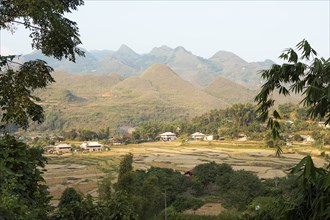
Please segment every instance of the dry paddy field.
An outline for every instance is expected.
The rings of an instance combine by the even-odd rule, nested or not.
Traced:
[[[274,157],[274,149],[266,149],[262,147],[263,143],[253,142],[191,142],[183,144],[179,142],[154,142],[132,145],[115,146],[109,151],[98,153],[78,153],[59,155],[49,155],[49,161],[44,176],[49,187],[50,192],[56,202],[59,198],[66,187],[72,186],[84,193],[89,193],[94,196],[97,196],[97,188],[98,182],[102,179],[106,172],[110,170],[115,173],[113,166],[118,166],[120,160],[123,155],[131,152],[134,156],[133,169],[146,169],[151,166],[176,169],[182,172],[188,171],[199,164],[214,161],[218,163],[227,163],[237,170],[242,169],[253,172],[261,178],[271,178],[284,176],[293,165],[297,164],[304,155],[296,152],[298,148],[293,148],[285,151],[280,158]],[[315,157],[314,160],[316,166],[323,167],[327,163],[323,158]],[[304,153],[314,152],[316,149],[307,150],[304,147]]]

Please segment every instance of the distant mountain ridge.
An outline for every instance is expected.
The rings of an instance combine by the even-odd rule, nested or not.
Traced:
[[[124,126],[135,127],[146,121],[152,120],[160,122],[186,118],[191,118],[202,114],[213,109],[221,109],[226,108],[235,103],[241,103],[252,102],[257,91],[249,89],[223,77],[219,76],[206,87],[202,88],[191,83],[183,79],[171,68],[164,64],[153,64],[147,68],[138,75],[133,75],[126,78],[117,73],[103,75],[87,74],[82,75],[56,71],[52,74],[56,82],[46,88],[36,91],[35,95],[41,98],[40,104],[44,107],[46,114],[46,122],[31,129],[47,130],[51,129],[67,130],[79,128],[83,128],[95,130],[108,127],[115,129]]]
[[[260,62],[255,62],[249,63],[233,53],[225,51],[219,51],[208,59],[197,56],[180,46],[173,49],[167,46],[156,47],[146,54],[139,54],[123,43],[117,51],[103,50],[99,50],[85,51],[85,57],[77,57],[76,64],[65,60],[59,61],[55,59],[44,56],[38,51],[23,56],[23,60],[39,59],[43,59],[56,70],[77,74],[89,74],[108,75],[115,72],[126,78],[131,76],[138,75],[150,66],[154,64],[165,64],[178,74],[181,78],[197,86],[204,88],[209,85],[220,76],[233,81],[251,89],[256,89],[261,85],[260,76],[258,72],[262,69],[269,68],[274,62],[267,60]]]

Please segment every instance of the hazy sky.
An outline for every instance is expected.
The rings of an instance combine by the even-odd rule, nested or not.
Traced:
[[[89,50],[98,49],[116,50],[124,43],[138,53],[148,53],[154,47],[165,45],[174,48],[181,45],[193,53],[207,59],[220,50],[225,50],[233,52],[250,62],[271,59],[275,61],[284,48],[295,46],[303,38],[307,39],[311,44],[322,56],[329,57],[330,45],[330,0],[318,1],[156,1],[86,1],[84,5],[68,17],[78,23],[83,43],[82,47]],[[1,55],[10,53],[23,54],[31,51],[30,40],[26,31],[21,27],[12,35],[6,31],[1,30]]]

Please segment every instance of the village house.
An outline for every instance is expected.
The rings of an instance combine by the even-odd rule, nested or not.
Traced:
[[[192,139],[197,141],[198,140],[204,140],[206,136],[205,134],[198,132],[196,132],[191,135]]]
[[[58,154],[71,152],[72,148],[72,146],[67,144],[59,144],[55,146],[53,146],[53,153],[57,153]]]
[[[84,151],[93,152],[97,152],[102,151],[102,145],[100,143],[96,142],[85,142],[80,145],[80,146]]]
[[[214,140],[214,136],[212,135],[206,135],[204,139],[206,141],[210,141]]]
[[[165,141],[169,141],[176,140],[177,138],[176,134],[171,132],[166,132],[161,134],[160,133],[161,140]]]
[[[238,134],[237,141],[247,141],[248,138],[247,135],[242,133],[243,134]]]

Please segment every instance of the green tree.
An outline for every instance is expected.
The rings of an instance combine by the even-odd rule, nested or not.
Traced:
[[[133,169],[132,162],[133,164],[133,154],[129,153],[130,154],[125,155],[121,161],[120,164],[119,169],[118,180],[119,182],[123,175],[125,175],[127,173],[131,172]]]
[[[81,129],[79,133],[80,133],[78,137],[79,140],[83,141],[90,140],[88,141],[93,140],[97,139],[98,136],[97,133],[91,130],[85,129]]]
[[[318,220],[330,218],[330,178],[329,165],[327,169],[319,168],[315,167],[312,158],[308,155],[301,160],[292,170],[291,173],[297,175],[300,181],[299,182],[297,194],[293,195],[294,200],[290,205],[284,212],[288,219],[314,219]]]
[[[255,121],[255,112],[254,107],[252,104],[248,103],[246,104],[234,104],[232,107],[228,109],[229,113],[230,117],[231,115],[232,120],[238,129],[241,127],[245,127],[249,125],[254,119]]]
[[[110,135],[110,129],[108,126],[107,128],[103,129],[105,128],[99,130],[97,133],[97,135],[98,139],[102,139],[106,140],[109,139]]]
[[[214,162],[209,162],[211,163],[200,164],[196,166],[193,170],[193,174],[194,178],[196,178],[202,183],[203,187],[205,187],[209,184],[211,183],[215,183],[216,180],[218,176],[221,176],[227,173],[232,173],[233,171],[232,167],[229,165],[225,163],[221,164],[218,164]]]
[[[98,185],[99,196],[101,200],[107,200],[111,199],[112,192],[113,188],[113,183],[112,185],[113,178],[111,174],[109,175],[108,173]]]
[[[12,137],[6,136],[0,140],[0,216],[4,219],[47,219],[47,214],[49,210],[49,198],[46,185],[43,182],[41,171],[45,164],[46,160],[42,155],[42,150],[35,148],[30,148],[23,143],[18,142]],[[77,47],[81,42],[79,38],[78,30],[76,23],[64,17],[64,14],[76,10],[78,6],[83,4],[83,0],[75,0],[71,1],[63,0],[45,0],[41,1],[21,0],[2,0],[0,3],[0,27],[1,31],[5,29],[14,32],[16,25],[22,25],[31,32],[29,36],[32,40],[32,48],[37,49],[47,56],[52,56],[58,59],[66,58],[75,62],[75,55],[83,55],[83,52]],[[0,54],[0,129],[5,132],[13,125],[26,129],[28,128],[30,120],[41,123],[44,119],[43,108],[34,102],[40,100],[32,94],[36,89],[43,88],[55,81],[50,74],[54,70],[42,60],[33,60],[22,64],[15,61],[15,55],[4,56]]]
[[[263,185],[258,177],[250,172],[242,170],[238,170],[240,171],[235,171],[231,173],[227,173],[217,178],[217,183],[223,199],[224,199],[224,205],[237,208],[243,211],[249,203],[255,198],[259,196],[263,195],[264,191]]]
[[[290,118],[290,114],[296,110],[298,106],[292,103],[285,103],[280,105],[279,104],[278,108],[280,112],[284,118],[288,119]]]
[[[73,188],[70,187],[65,189],[60,199],[57,211],[55,213],[52,217],[52,219],[57,220],[57,219],[70,220],[84,220],[97,219],[96,217],[98,214],[96,208],[93,203],[92,197],[89,195],[85,196],[79,192],[78,192]]]
[[[127,193],[131,193],[133,190],[134,179],[133,166],[132,167],[133,160],[133,156],[130,152],[129,154],[125,155],[121,161],[119,167],[118,180],[115,186],[116,186],[116,189],[119,190],[126,191]]]
[[[140,189],[141,189],[141,193],[138,197],[139,199],[140,200],[136,201],[136,204],[140,203],[142,207],[138,211],[140,219],[149,219],[147,218],[155,215],[161,211],[164,207],[164,197],[162,193],[162,188],[158,186],[160,185],[159,180],[155,175],[148,175],[144,181]]]
[[[136,220],[139,218],[138,217],[134,211],[134,207],[130,200],[128,195],[124,192],[120,191],[122,192],[117,192],[112,195],[110,200],[104,201],[103,200],[100,204],[99,202],[100,209],[98,215],[98,219],[109,220]]]
[[[158,186],[164,194],[166,189],[167,201],[169,204],[174,201],[177,196],[181,193],[185,191],[189,185],[187,178],[184,176],[178,171],[172,169],[166,168],[150,167],[150,169],[148,169],[147,175],[150,176],[154,176],[158,178]]]
[[[276,90],[281,95],[287,96],[293,93],[297,94],[302,93],[304,97],[302,102],[307,109],[308,116],[314,119],[319,119],[326,118],[326,123],[330,123],[330,92],[329,84],[330,82],[330,59],[318,58],[316,52],[305,39],[296,45],[298,51],[301,51],[301,56],[299,57],[297,52],[291,48],[285,50],[280,56],[280,58],[287,62],[281,65],[275,64],[269,69],[261,71],[261,77],[266,80],[255,100],[258,104],[258,111],[262,120],[268,120],[268,124],[272,130],[274,138],[279,137],[279,133],[278,130],[280,126],[277,120],[281,118],[280,114],[275,109],[269,118],[269,111],[274,105],[275,100],[271,98],[271,94]]]
[[[4,0],[0,2],[0,29],[5,29],[13,32],[15,29],[15,25],[21,25],[31,31],[30,37],[32,38],[32,48],[40,50],[44,54],[48,56],[52,56],[58,59],[67,58],[70,60],[75,61],[76,54],[83,55],[83,52],[77,47],[81,42],[79,38],[78,29],[76,23],[64,17],[64,13],[69,13],[77,9],[77,7],[83,4],[83,0],[75,0],[71,1],[61,0],[53,0],[37,1],[23,0],[19,1],[9,0]],[[21,64],[14,61],[15,55],[2,56],[0,53],[0,86],[1,127],[5,127],[11,124],[16,124],[21,127],[27,128],[30,119],[41,123],[44,119],[42,107],[34,102],[39,99],[32,94],[35,89],[46,87],[50,83],[55,82],[50,73],[54,70],[41,60],[34,60]]]
[[[23,0],[19,1],[11,0],[4,0],[0,2],[0,27],[3,29],[13,30],[13,24],[23,25],[27,29],[31,31],[30,37],[32,38],[32,47],[39,50],[47,56],[53,56],[58,59],[67,58],[72,61],[75,61],[75,54],[82,55],[83,53],[77,46],[82,43],[79,38],[78,28],[76,23],[64,17],[64,13],[70,13],[74,10],[76,10],[78,6],[83,5],[84,1],[82,0],[74,0],[70,1],[64,0],[53,0],[37,1]]]
[[[325,118],[326,123],[330,123],[330,59],[318,58],[316,52],[305,39],[296,45],[297,50],[301,52],[300,57],[294,49],[290,48],[284,51],[279,57],[288,62],[281,65],[274,64],[269,70],[262,70],[262,77],[266,82],[255,99],[258,103],[258,109],[262,120],[268,120],[268,124],[272,131],[273,139],[281,138],[279,133],[280,125],[277,120],[281,118],[279,113],[275,110],[269,118],[269,109],[273,107],[275,101],[269,96],[277,89],[279,93],[286,96],[292,93],[303,93],[303,98],[302,102],[307,109],[307,116],[313,119],[321,119]],[[293,202],[282,211],[286,217],[285,219],[330,219],[330,176],[329,165],[327,169],[315,168],[312,158],[308,155],[301,160],[292,170],[292,173],[299,176],[300,183],[298,187],[298,192],[295,196],[296,200]],[[280,148],[277,149],[277,156],[281,152]]]
[[[25,144],[17,141],[12,137],[8,135],[1,139],[0,140],[0,215],[5,219],[45,219],[50,208],[48,204],[50,197],[47,190],[47,187],[42,176],[42,170],[46,162],[46,158],[42,156],[43,150],[38,148],[30,148]]]
[[[307,109],[304,107],[298,107],[300,108],[296,109],[296,118],[299,120],[307,120],[308,118]]]

